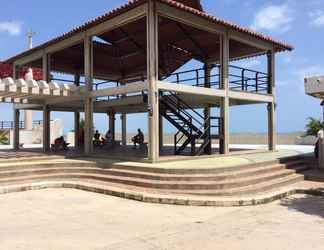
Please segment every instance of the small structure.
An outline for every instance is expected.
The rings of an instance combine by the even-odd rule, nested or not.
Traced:
[[[13,65],[14,79],[2,79],[0,86],[0,94],[2,101],[11,101],[19,103],[15,105],[15,121],[18,125],[20,109],[43,110],[44,134],[44,151],[49,151],[49,124],[51,111],[67,111],[75,113],[75,126],[76,138],[79,138],[80,130],[79,126],[80,112],[85,112],[84,153],[89,156],[93,151],[93,113],[106,113],[109,117],[109,127],[115,134],[115,114],[121,114],[122,126],[122,144],[126,146],[126,115],[132,113],[148,113],[148,151],[147,158],[152,162],[159,161],[160,150],[163,146],[163,118],[171,123],[178,131],[175,136],[174,153],[179,154],[191,147],[191,155],[212,154],[212,139],[220,140],[220,154],[229,154],[229,110],[232,105],[267,104],[268,122],[269,150],[276,150],[275,59],[275,53],[293,50],[291,46],[250,30],[209,15],[202,8],[200,1],[148,0],[134,0],[124,5],[39,46],[11,58],[5,62]],[[264,72],[233,66],[229,62],[263,55],[267,55],[268,71]],[[26,82],[18,78],[22,67],[38,67],[43,69],[43,81]],[[194,59],[202,63],[203,67],[180,72],[179,68]],[[69,75],[73,80],[69,83],[50,78],[53,71]],[[17,124],[15,136],[15,147],[20,144]],[[220,115],[214,115],[213,109],[217,109]]]

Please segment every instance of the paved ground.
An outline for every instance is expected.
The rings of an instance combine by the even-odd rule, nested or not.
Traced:
[[[324,199],[301,195],[296,196],[263,206],[235,208],[189,207],[148,204],[80,191],[64,189],[33,191],[4,195],[0,196],[0,235],[1,249],[20,249],[29,250],[46,249],[50,250],[69,249],[95,249],[99,250],[112,249],[151,250],[182,249],[188,250],[197,249],[259,250],[274,249],[282,250],[315,249],[322,250],[324,245]]]

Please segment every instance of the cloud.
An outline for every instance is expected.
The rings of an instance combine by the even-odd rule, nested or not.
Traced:
[[[292,17],[292,13],[288,5],[284,4],[285,5],[270,5],[259,10],[255,16],[253,22],[251,26],[252,29],[259,30],[263,30],[272,31],[280,33],[288,31],[291,27],[291,24],[294,18]]]
[[[5,22],[0,22],[0,32],[5,32],[10,34],[11,35],[19,35],[21,32],[22,27],[22,23],[15,21],[3,21]]]
[[[324,25],[324,12],[319,10],[318,10],[314,12],[310,12],[309,15],[310,19],[311,17],[310,25],[311,23],[311,26],[319,27],[323,27]]]

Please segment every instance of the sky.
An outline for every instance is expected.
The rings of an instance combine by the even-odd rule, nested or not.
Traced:
[[[263,0],[203,0],[202,4],[208,13],[231,22],[247,27],[293,45],[296,49],[292,52],[277,53],[276,61],[277,128],[279,132],[290,132],[303,131],[308,117],[322,118],[322,110],[319,104],[320,101],[304,94],[304,77],[311,75],[324,75],[323,45],[324,39],[324,0],[276,0],[269,1]],[[0,31],[0,61],[25,50],[27,46],[26,32],[31,29],[35,32],[34,41],[34,46],[40,44],[69,30],[128,1],[122,0],[105,1],[101,0],[83,1],[71,0],[67,1],[59,0],[54,1],[34,0],[22,4],[22,0],[1,0]],[[230,132],[265,132],[267,128],[266,105],[254,105],[252,106],[232,107],[230,113]],[[134,132],[139,127],[147,130],[147,117],[143,115],[131,115],[128,119],[128,132]],[[237,63],[241,66],[266,71],[265,59],[260,57]],[[71,130],[73,126],[73,115],[68,113],[52,113],[52,119],[58,118],[63,120],[65,127],[65,131]],[[12,106],[5,104],[0,104],[0,120],[12,120]],[[105,115],[95,115],[95,125],[100,131],[105,132],[107,123]],[[41,119],[41,114],[38,112],[34,114],[34,119]],[[117,130],[120,130],[120,123],[117,119]],[[167,131],[172,131],[171,127],[167,126]]]

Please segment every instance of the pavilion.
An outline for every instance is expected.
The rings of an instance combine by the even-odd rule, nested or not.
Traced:
[[[163,146],[163,119],[171,123],[179,131],[175,136],[174,154],[181,154],[185,149],[191,148],[191,155],[211,154],[212,140],[217,138],[220,143],[220,154],[229,154],[229,109],[231,105],[266,104],[268,116],[268,138],[269,150],[276,150],[275,53],[293,50],[291,46],[250,30],[212,16],[206,13],[198,0],[133,0],[122,6],[90,21],[60,36],[11,58],[5,62],[13,65],[14,79],[8,78],[0,80],[0,101],[15,101],[14,112],[15,125],[19,123],[19,110],[41,110],[43,114],[43,151],[50,151],[49,128],[51,111],[59,111],[74,112],[76,143],[80,135],[79,121],[81,112],[85,113],[84,144],[84,155],[93,154],[93,113],[106,113],[109,117],[109,128],[115,133],[115,114],[122,114],[122,144],[126,146],[126,115],[133,113],[148,113],[148,149],[147,158],[152,162],[158,161],[161,147]],[[267,56],[267,72],[263,72],[232,66],[230,62],[257,56]],[[26,82],[18,77],[20,70],[24,67],[42,68],[43,80]],[[203,63],[204,67],[181,72],[178,69],[193,59]],[[64,81],[52,78],[53,72],[72,76],[74,81]],[[19,149],[19,124],[15,128],[14,148]],[[212,108],[219,109],[219,116],[212,116]]]

